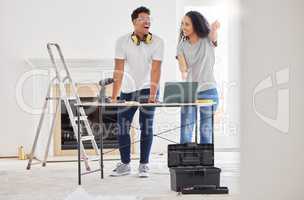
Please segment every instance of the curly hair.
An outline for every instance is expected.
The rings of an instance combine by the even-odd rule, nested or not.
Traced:
[[[189,17],[192,23],[194,32],[199,36],[197,37],[203,38],[207,37],[210,32],[210,27],[209,23],[204,16],[200,13],[196,11],[189,11],[184,15]],[[180,30],[180,35],[179,40],[182,40],[184,37],[183,32],[181,27]]]

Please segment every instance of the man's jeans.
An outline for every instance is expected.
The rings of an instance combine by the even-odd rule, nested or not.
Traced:
[[[180,142],[182,144],[187,143],[191,143],[192,141],[193,130],[194,126],[196,123],[197,114],[197,110],[195,106],[186,106],[181,108],[181,130],[180,135],[181,133]],[[213,142],[212,139],[213,135],[212,134],[213,130],[212,129],[212,108],[211,106],[209,107],[201,107],[200,110],[200,143],[203,144],[210,144]],[[208,89],[210,90],[203,91],[198,93],[198,99],[208,99],[212,100],[216,103],[214,106],[214,111],[216,110],[218,103],[218,96],[217,89]]]
[[[130,140],[130,129],[135,112],[139,108],[135,107],[127,107],[118,109],[118,118],[119,130],[118,134],[120,155],[121,155],[121,163],[127,164],[131,161],[130,156],[131,141]],[[152,144],[153,136],[153,122],[155,107],[141,107],[139,110],[139,121],[141,134],[140,141],[140,163],[145,164],[149,162],[149,157]],[[144,89],[129,93],[121,93],[120,98],[121,100],[132,101],[140,101],[144,99],[148,99],[150,93],[150,89]]]

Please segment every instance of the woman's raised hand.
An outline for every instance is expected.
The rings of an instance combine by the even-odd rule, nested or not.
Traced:
[[[214,21],[211,25],[211,31],[217,31],[220,27],[220,22],[218,20]]]

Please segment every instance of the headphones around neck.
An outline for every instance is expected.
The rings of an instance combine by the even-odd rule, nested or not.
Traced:
[[[144,35],[144,38],[142,40],[140,39],[138,35],[137,35],[133,32],[131,36],[132,41],[137,45],[140,45],[140,42],[142,41],[146,44],[151,44],[152,42],[152,33],[149,32],[148,34]]]

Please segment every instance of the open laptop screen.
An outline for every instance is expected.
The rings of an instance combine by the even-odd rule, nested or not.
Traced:
[[[194,103],[196,99],[197,95],[198,82],[166,82],[165,85],[163,100],[164,103]]]

